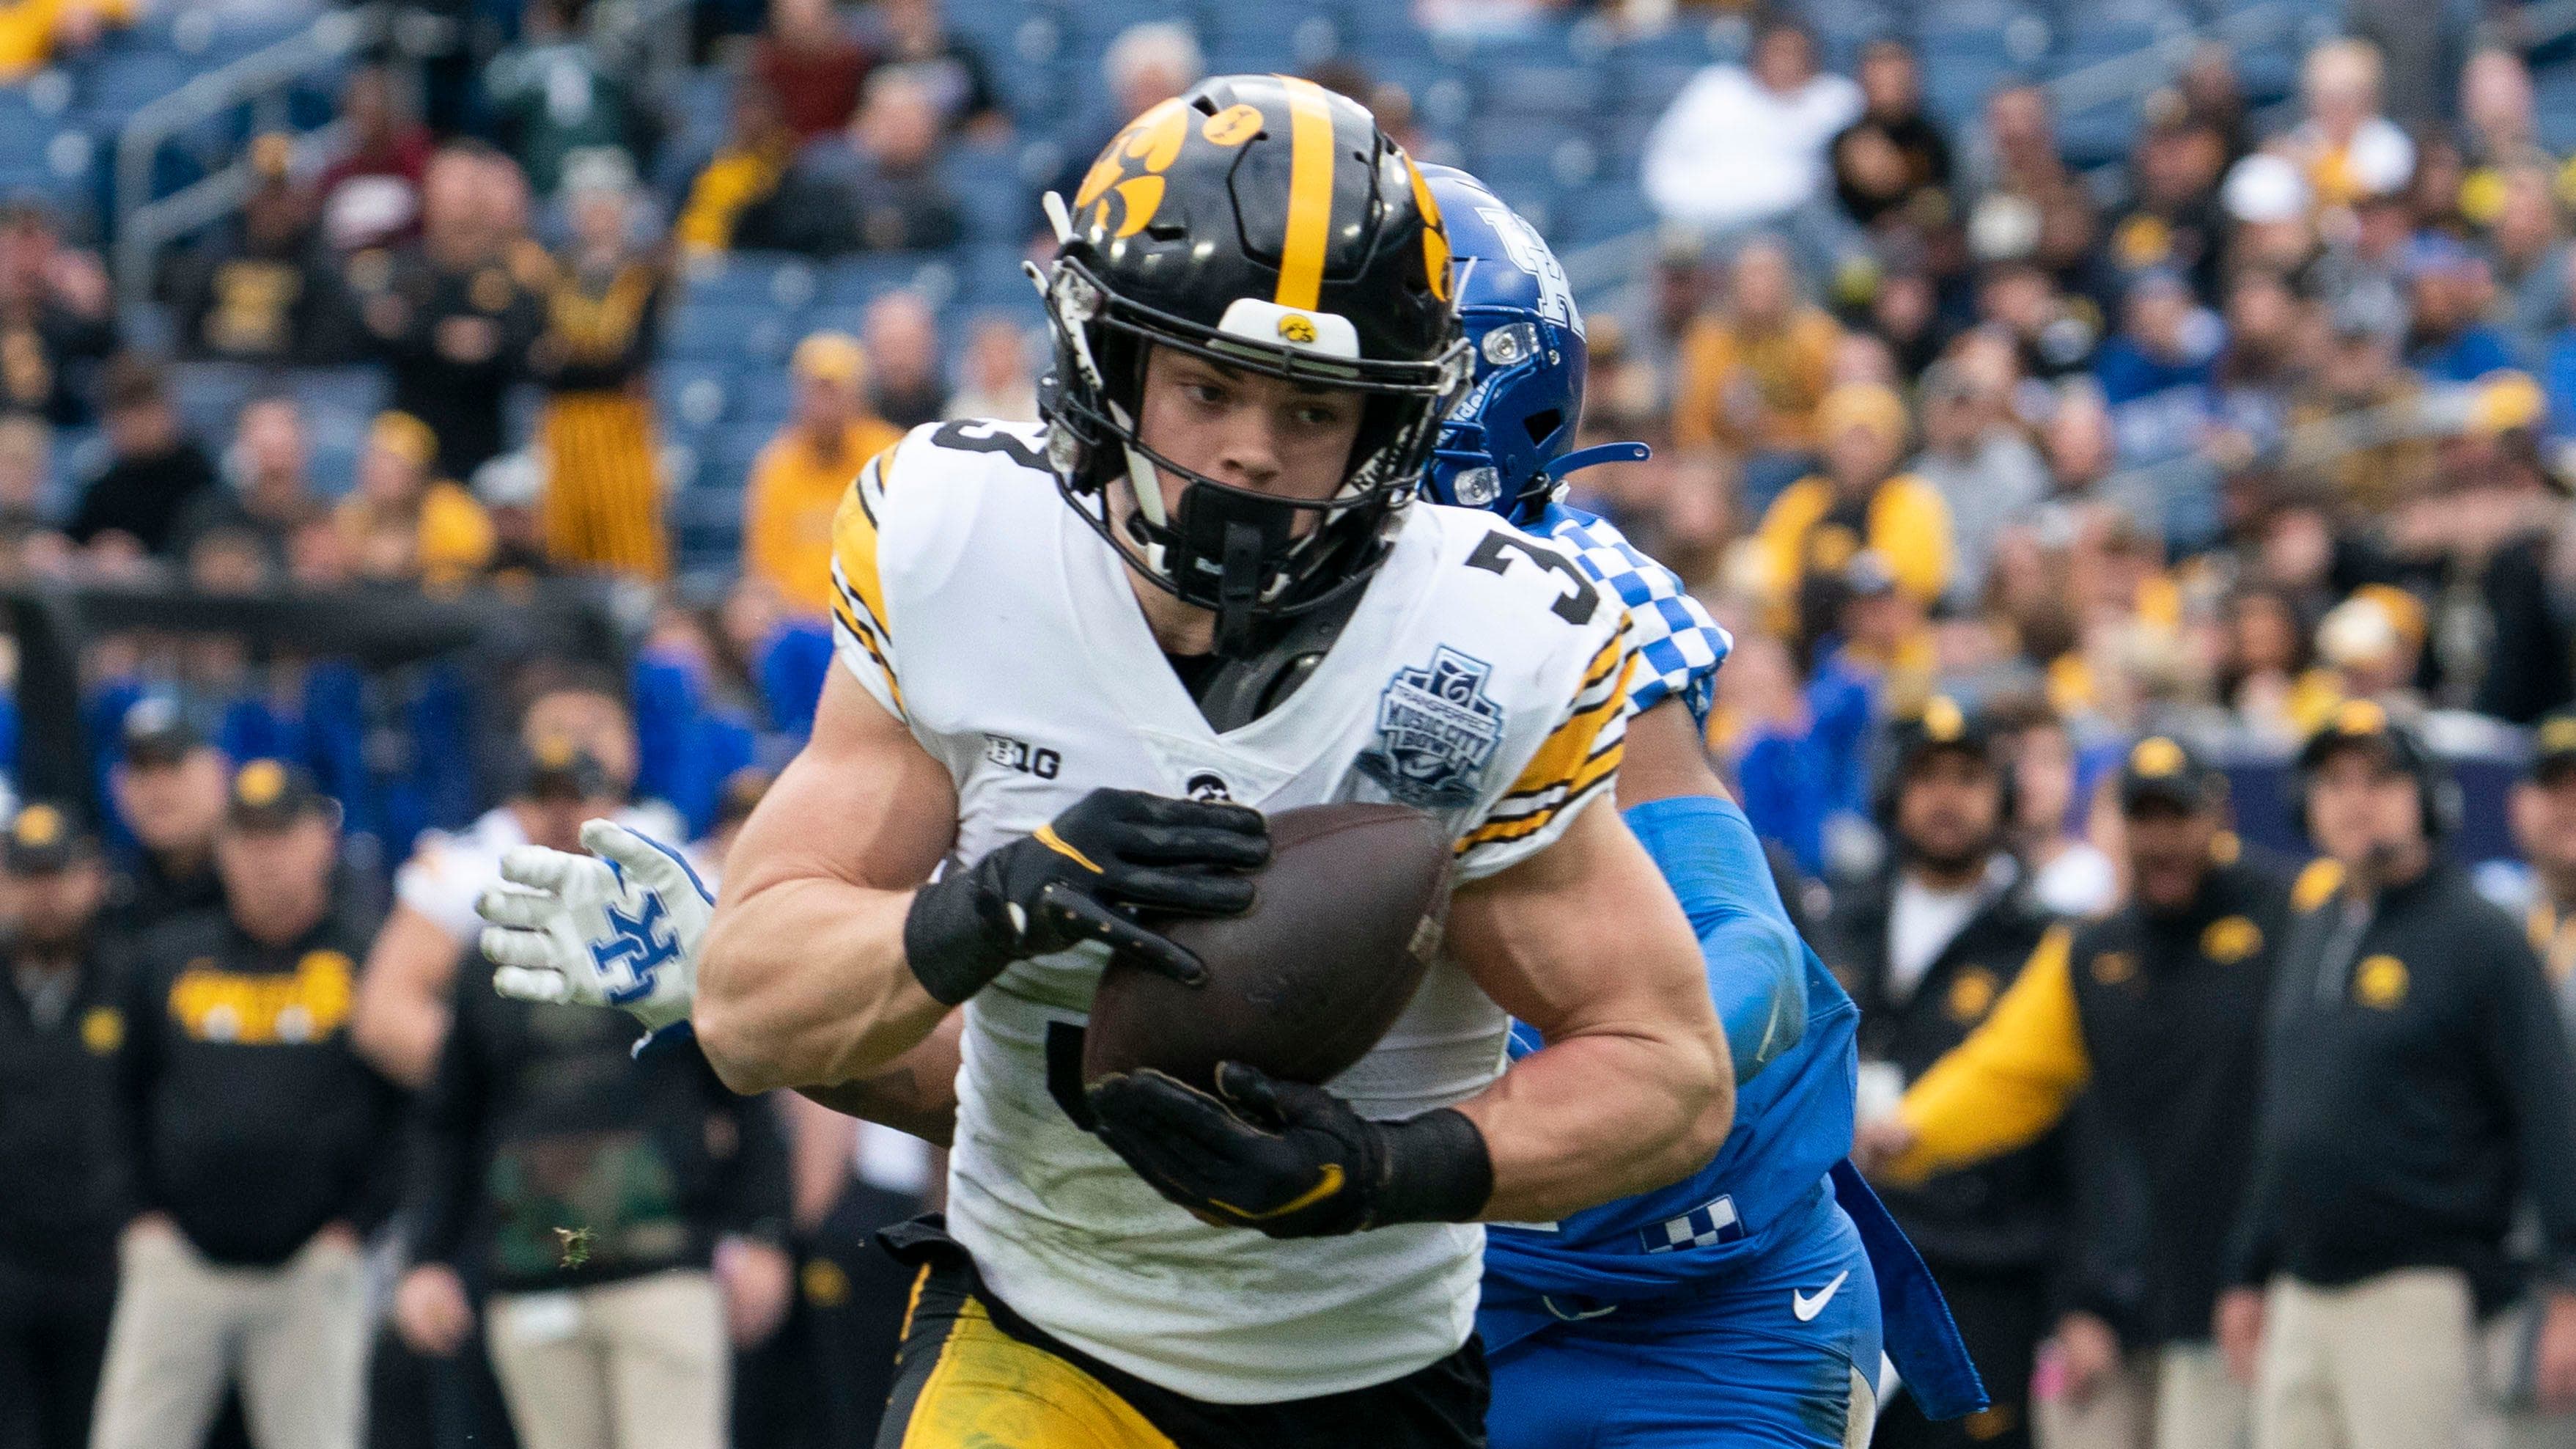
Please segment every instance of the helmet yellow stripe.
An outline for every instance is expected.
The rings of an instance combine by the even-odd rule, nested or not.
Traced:
[[[1317,308],[1330,233],[1336,157],[1332,111],[1323,88],[1303,78],[1281,77],[1291,109],[1291,161],[1288,205],[1279,280],[1273,301],[1282,306],[1310,310]]]

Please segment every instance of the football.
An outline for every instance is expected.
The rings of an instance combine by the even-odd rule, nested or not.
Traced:
[[[1348,803],[1284,810],[1269,817],[1272,858],[1255,876],[1258,898],[1249,913],[1227,918],[1156,917],[1147,922],[1198,955],[1210,973],[1202,987],[1186,987],[1125,960],[1113,959],[1098,985],[1084,1044],[1084,1079],[1150,1066],[1206,1089],[1220,1061],[1239,1060],[1283,1080],[1322,1085],[1363,1057],[1408,1006],[1438,948],[1450,889],[1450,845],[1430,815],[1401,805]]]

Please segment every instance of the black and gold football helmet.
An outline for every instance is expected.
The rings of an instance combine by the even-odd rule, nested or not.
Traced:
[[[1242,75],[1213,78],[1139,116],[1101,154],[1070,201],[1068,234],[1044,282],[1056,358],[1044,402],[1051,464],[1068,501],[1139,573],[1184,601],[1217,612],[1220,652],[1247,648],[1257,624],[1312,610],[1361,586],[1383,557],[1396,519],[1415,491],[1442,418],[1472,370],[1451,296],[1450,257],[1438,210],[1420,170],[1357,102],[1293,76]],[[1364,394],[1363,422],[1340,492],[1325,501],[1298,501],[1229,486],[1157,455],[1136,433],[1146,357],[1155,346],[1178,349],[1238,370]],[[1165,510],[1156,471],[1187,480],[1176,510]],[[1107,494],[1123,478],[1136,507],[1115,518]]]

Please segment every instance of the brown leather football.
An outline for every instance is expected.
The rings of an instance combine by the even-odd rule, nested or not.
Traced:
[[[1272,858],[1255,876],[1258,897],[1250,912],[1230,918],[1157,917],[1148,923],[1197,954],[1210,973],[1202,987],[1190,988],[1116,958],[1098,984],[1084,1044],[1084,1081],[1148,1066],[1205,1089],[1220,1061],[1242,1061],[1280,1079],[1320,1085],[1353,1065],[1373,1047],[1409,1004],[1438,949],[1450,888],[1451,849],[1432,817],[1402,805],[1346,803],[1289,809],[1269,816]]]

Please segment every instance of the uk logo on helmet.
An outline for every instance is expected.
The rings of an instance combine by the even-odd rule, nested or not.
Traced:
[[[1378,742],[1356,760],[1359,769],[1398,802],[1428,809],[1466,805],[1475,800],[1482,772],[1498,744],[1502,732],[1503,708],[1484,694],[1491,665],[1443,645],[1428,667],[1398,669],[1384,690],[1378,714]]]

